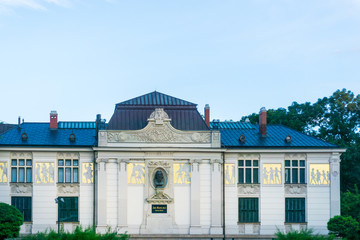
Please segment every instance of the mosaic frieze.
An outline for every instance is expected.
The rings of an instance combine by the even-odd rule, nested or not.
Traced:
[[[263,184],[269,184],[267,185],[276,184],[281,184],[282,180],[282,169],[281,164],[263,164],[263,172],[262,170],[263,176]]]
[[[310,164],[310,170],[309,168],[310,174],[310,185],[329,185],[330,183],[330,165],[328,164]]]
[[[42,162],[40,163],[36,163],[35,166],[35,183],[38,184],[43,184],[54,183],[54,163],[46,162]]]
[[[235,169],[236,171],[235,166],[235,164],[231,163],[226,163],[225,166],[225,184],[229,185],[234,184],[235,184]]]
[[[7,183],[8,179],[7,181],[8,178],[7,169],[7,162],[0,162],[0,183]]]
[[[127,170],[128,174],[128,184],[144,184],[145,182],[145,164],[143,163],[129,163],[128,166]]]
[[[82,163],[82,183],[93,183],[93,173],[94,175],[93,168],[93,163]]]
[[[175,184],[190,184],[191,180],[190,164],[185,163],[181,164],[180,163],[177,163],[173,164],[174,175],[174,179],[173,179]]]

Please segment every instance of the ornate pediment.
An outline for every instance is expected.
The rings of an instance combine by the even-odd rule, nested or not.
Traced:
[[[181,131],[174,128],[171,124],[171,120],[168,116],[166,112],[161,108],[157,108],[150,116],[148,123],[146,127],[140,130],[128,131],[107,131],[107,143],[117,143],[121,142],[136,143],[140,142],[149,143],[211,143],[211,133],[208,131]]]

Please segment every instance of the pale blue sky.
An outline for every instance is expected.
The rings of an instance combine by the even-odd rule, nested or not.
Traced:
[[[27,121],[48,121],[50,110],[58,110],[59,120],[67,121],[94,120],[97,113],[109,120],[117,103],[155,90],[196,103],[201,114],[206,103],[211,106],[211,119],[228,119],[239,120],[242,116],[257,112],[263,106],[270,108],[286,107],[294,101],[303,102],[307,101],[314,102],[318,98],[331,95],[336,89],[346,88],[358,94],[360,85],[360,0],[296,0],[256,0],[252,1],[170,0],[164,1],[146,0],[0,0],[0,120],[15,124],[19,115]]]

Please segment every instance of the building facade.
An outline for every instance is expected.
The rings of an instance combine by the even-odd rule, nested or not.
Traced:
[[[20,123],[0,134],[0,201],[14,205],[23,212],[25,222],[21,233],[35,233],[50,227],[56,229],[58,217],[65,230],[71,231],[78,225],[96,225],[98,232],[105,232],[108,227],[121,233],[126,232],[136,236],[187,235],[201,235],[210,237],[254,235],[271,235],[279,229],[284,231],[309,227],[322,234],[327,234],[326,224],[329,218],[340,214],[340,155],[345,150],[322,140],[298,132],[281,125],[267,125],[265,108],[260,111],[259,125],[242,122],[230,122],[210,121],[209,108],[205,107],[205,121],[200,115],[195,104],[157,92],[154,92],[117,104],[112,118],[107,124],[99,118],[94,122],[58,122],[56,112],[51,113],[50,123]]]

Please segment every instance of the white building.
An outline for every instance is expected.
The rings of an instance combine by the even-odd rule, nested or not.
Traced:
[[[284,230],[309,227],[320,233],[327,233],[326,225],[329,218],[340,214],[340,191],[339,174],[340,154],[345,151],[334,145],[283,126],[266,124],[266,111],[262,109],[258,125],[239,122],[209,122],[209,108],[205,107],[205,122],[198,111],[195,104],[157,92],[153,92],[118,104],[110,121],[106,124],[98,118],[96,122],[57,122],[57,114],[53,112],[49,123],[23,123],[15,126],[0,135],[0,201],[15,205],[23,212],[25,223],[22,228],[22,233],[34,233],[50,227],[56,229],[58,216],[65,229],[72,230],[77,225],[95,225],[102,233],[108,226],[120,233],[126,232],[139,237],[159,236],[173,234],[173,236],[193,235],[211,238],[222,237],[224,233],[229,237],[234,238],[246,235],[272,235],[277,229]],[[64,200],[58,207],[54,200],[59,197]]]

